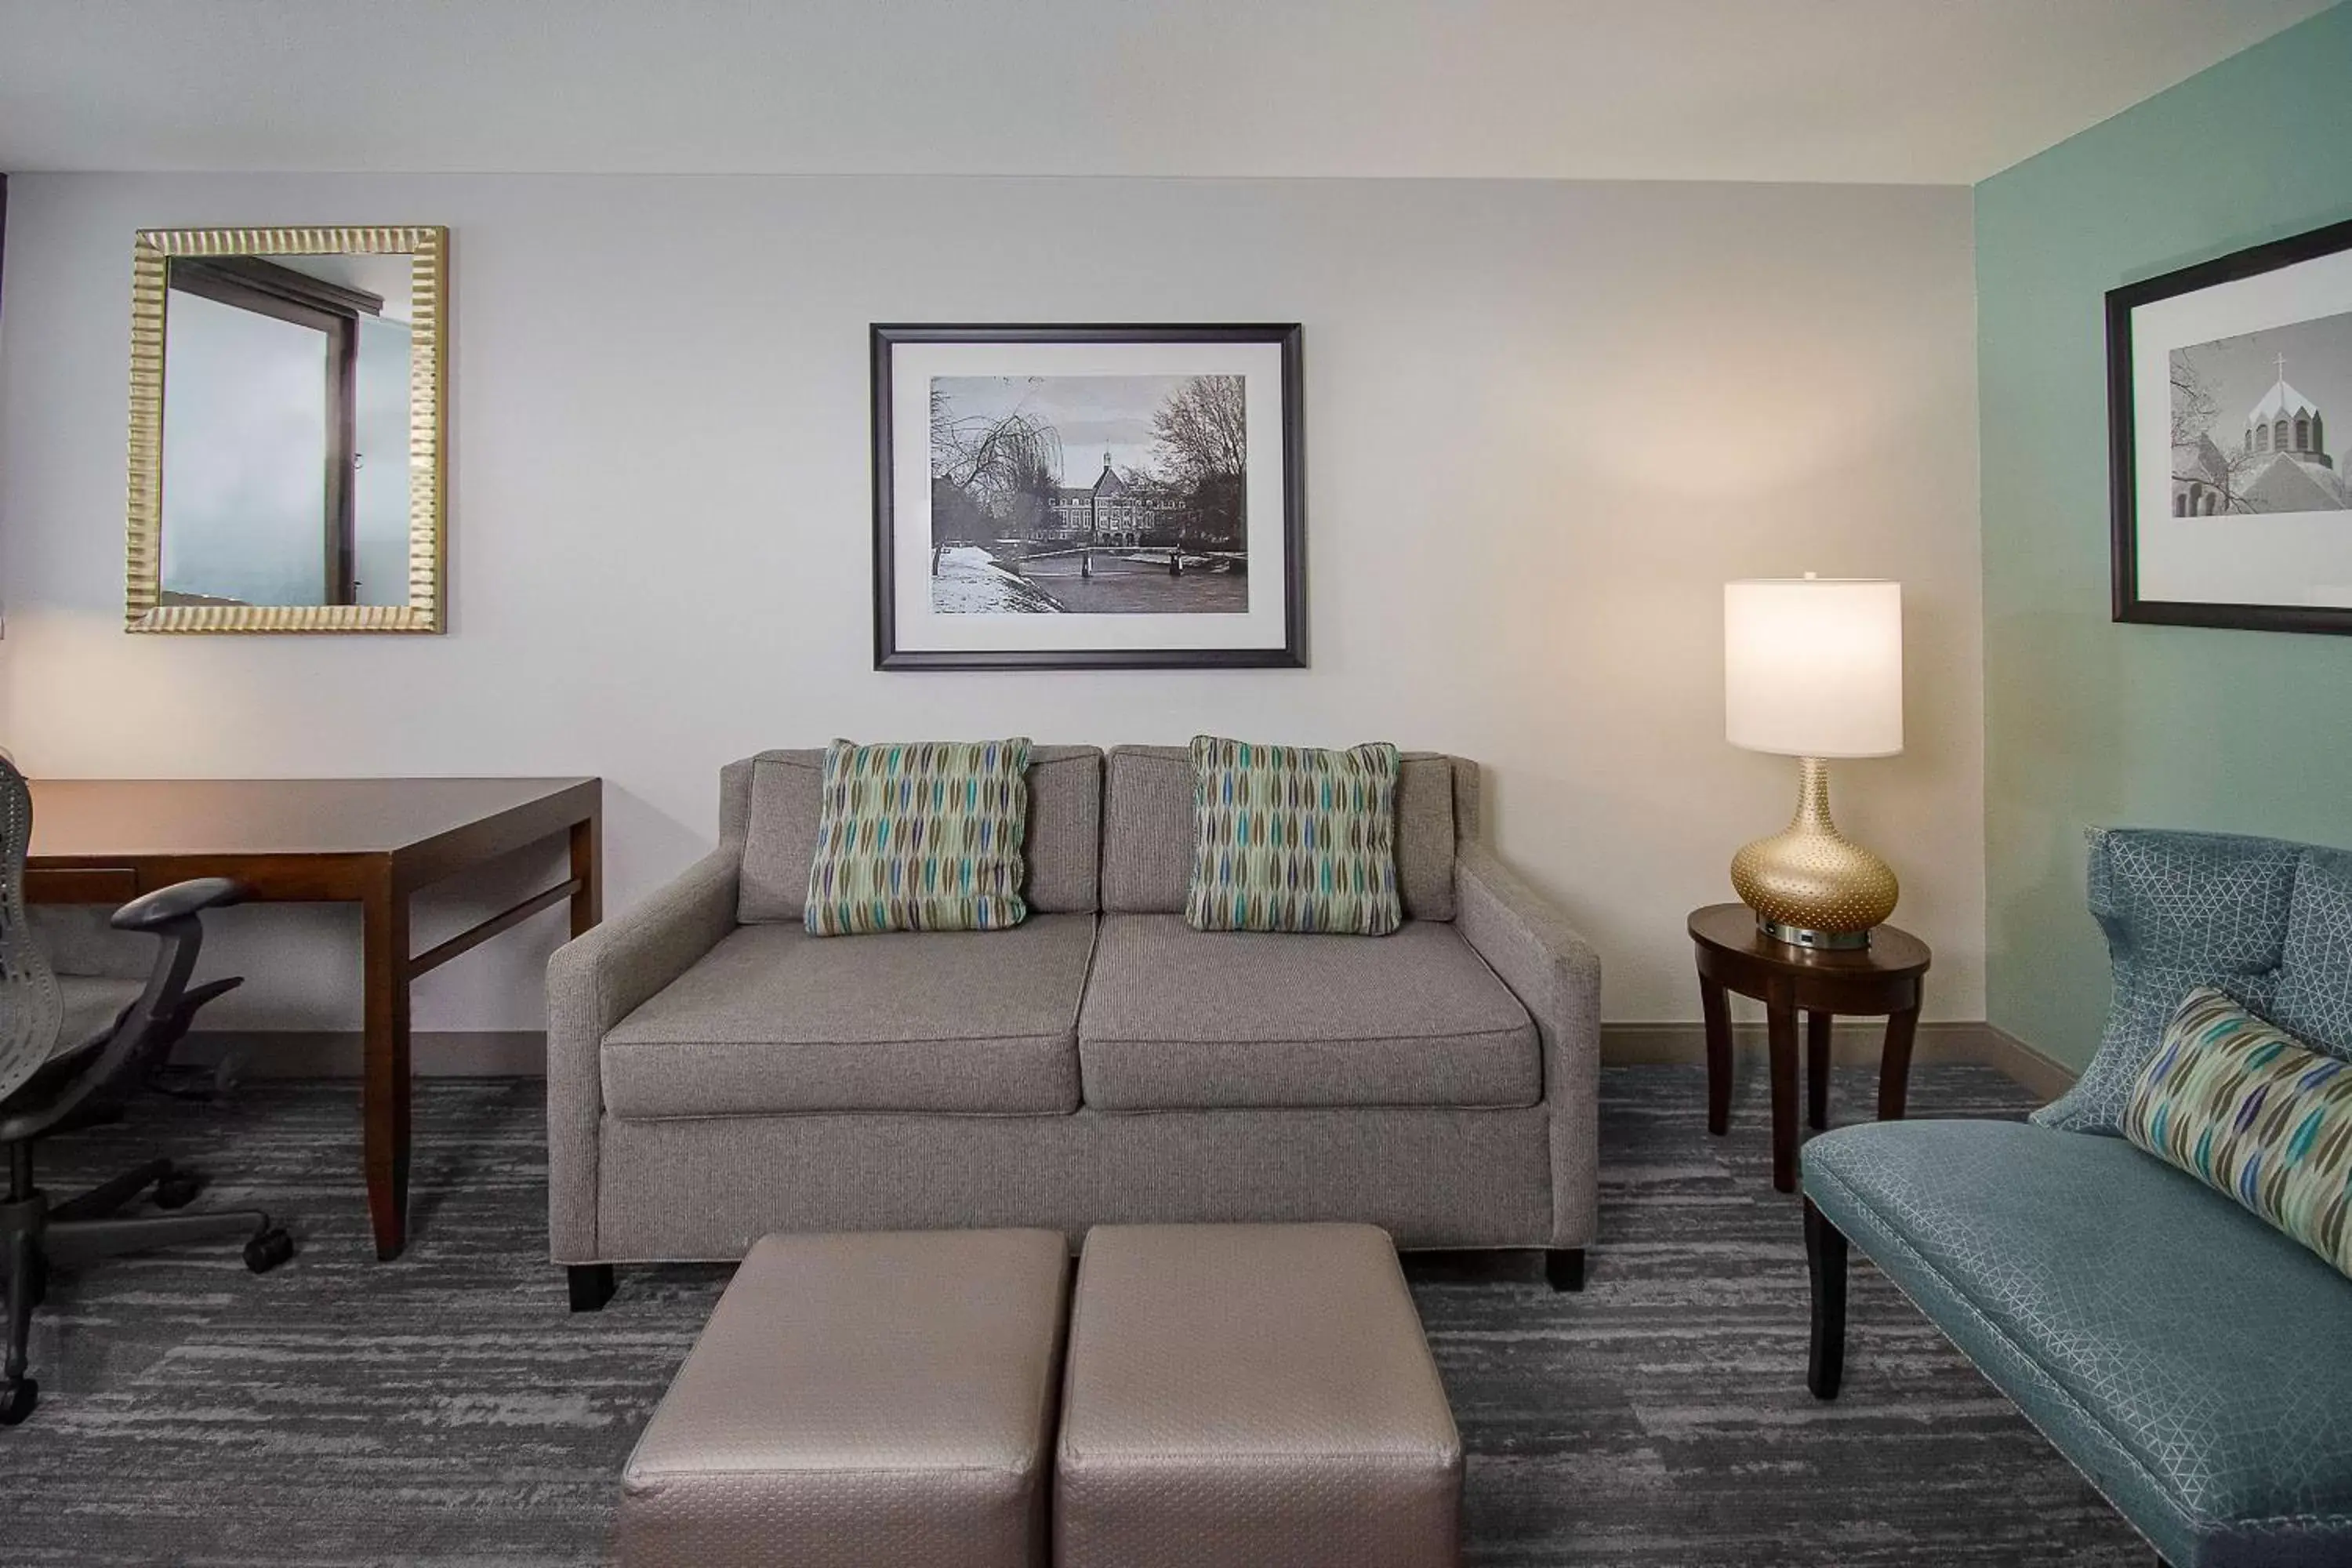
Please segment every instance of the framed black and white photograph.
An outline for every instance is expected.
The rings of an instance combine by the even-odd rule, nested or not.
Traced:
[[[873,328],[876,668],[1296,667],[1304,663],[1304,521],[1299,326],[1296,325],[877,325]]]
[[[2107,302],[2115,620],[2352,635],[2352,222],[2273,242],[2110,291]]]

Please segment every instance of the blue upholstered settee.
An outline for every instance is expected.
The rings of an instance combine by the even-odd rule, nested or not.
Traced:
[[[2090,837],[2089,902],[2111,945],[2115,994],[2103,1042],[2078,1085],[2028,1122],[1932,1121],[1858,1125],[1816,1137],[1802,1152],[1805,1216],[1813,1289],[1812,1392],[1833,1398],[1842,1370],[1847,1244],[1864,1251],[2176,1568],[2352,1564],[2352,1279],[2235,1202],[2135,1147],[2115,1132],[2133,1083],[2188,989],[2214,984],[2312,1045],[2352,1058],[2352,854],[2273,840],[2182,832],[2103,829]]]

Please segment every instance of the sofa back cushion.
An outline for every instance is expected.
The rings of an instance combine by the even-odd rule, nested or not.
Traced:
[[[2093,829],[2089,836],[2088,906],[2108,939],[2114,984],[2109,1016],[2099,1047],[2073,1090],[2033,1114],[2037,1122],[2068,1131],[2119,1132],[2132,1089],[2184,996],[2199,986],[2212,986],[2258,1014],[2271,1012],[2288,929],[2290,904],[2305,845],[2231,835],[2141,829]]]
[[[1194,780],[1189,747],[1119,746],[1108,752],[1105,773],[1102,826],[1101,905],[1108,912],[1181,914],[1186,904],[1195,845]],[[1450,921],[1454,915],[1453,874],[1457,834],[1475,829],[1476,773],[1475,764],[1432,752],[1403,752],[1397,785],[1395,850],[1400,897],[1407,919]]]
[[[730,766],[722,775],[721,841],[742,836],[738,920],[744,923],[803,921],[822,804],[824,749],[769,751]],[[1027,778],[1029,799],[1024,841],[1027,868],[1024,898],[1030,909],[1040,913],[1095,911],[1097,897],[1103,753],[1094,747],[1034,746]]]

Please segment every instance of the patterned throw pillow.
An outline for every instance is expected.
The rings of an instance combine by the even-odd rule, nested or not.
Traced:
[[[990,931],[1017,926],[1028,912],[1023,895],[1029,740],[1018,738],[1002,742],[860,745],[836,740],[824,754],[820,818],[804,916],[809,934],[824,936],[899,931]]]
[[[1387,935],[1402,923],[1394,849],[1395,807],[1400,756],[1394,745],[1375,742],[1343,751],[1256,745],[1203,736],[1192,741],[1196,841],[1184,919],[1196,930]]]
[[[2225,1194],[2319,1254],[2339,1270],[2352,1276],[2352,1065],[2308,1047],[2211,987],[2200,987],[2184,998],[2132,1092],[2121,1129],[2129,1141]]]

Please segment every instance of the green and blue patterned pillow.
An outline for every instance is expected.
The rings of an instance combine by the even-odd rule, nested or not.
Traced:
[[[992,931],[1019,925],[1028,912],[1024,900],[1027,738],[997,742],[859,745],[837,740],[827,749],[823,770],[821,810],[804,918],[813,937],[906,931]]]
[[[1203,736],[1191,742],[1195,787],[1196,844],[1184,918],[1194,930],[1387,935],[1402,921],[1394,846],[1399,754],[1393,744],[1371,743],[1340,751],[1251,744]]]
[[[2214,987],[2198,987],[2183,999],[2165,1030],[2158,1050],[2139,1075],[2126,1106],[2121,1131],[2129,1141],[2225,1194],[2315,1251],[2340,1271],[2352,1276],[2352,1065],[2310,1047],[2252,1014]]]

